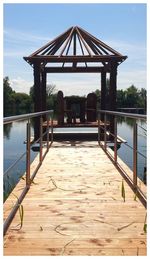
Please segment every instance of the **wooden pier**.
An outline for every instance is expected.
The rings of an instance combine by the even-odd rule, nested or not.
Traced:
[[[146,255],[146,234],[143,229],[146,214],[146,210],[130,188],[124,180],[125,196],[125,203],[121,195],[122,177],[115,167],[104,152],[99,146],[97,142],[71,142],[54,142],[46,156],[22,204],[24,214],[21,229],[20,226],[20,217],[18,211],[9,228],[4,238],[4,255],[14,256],[17,255],[37,256],[52,255],[95,255],[124,256],[129,255],[133,256],[142,255]],[[22,178],[4,205],[4,218],[6,218],[20,194],[21,189],[25,186],[25,179]],[[39,158],[37,156],[31,166],[32,170],[35,166],[36,162]]]

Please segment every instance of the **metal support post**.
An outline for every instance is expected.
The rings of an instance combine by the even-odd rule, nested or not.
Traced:
[[[98,142],[100,145],[100,111],[98,114]]]
[[[47,113],[46,117],[47,123],[46,133],[47,131],[47,152],[49,149],[49,117]]]
[[[135,119],[133,130],[133,182],[135,188],[137,185],[137,124]]]
[[[117,118],[115,115],[114,120],[114,136],[115,134],[114,139],[114,159],[116,164],[117,162]]]
[[[29,189],[30,185],[30,140],[31,130],[30,125],[30,121],[29,119],[26,127],[26,185]]]
[[[105,151],[107,147],[106,143],[107,139],[106,130],[106,126],[107,116],[105,112],[104,117],[104,145]]]
[[[40,120],[40,154],[39,159],[41,164],[42,162],[42,143],[43,135],[42,137],[43,133],[43,119],[41,115]]]
[[[53,114],[51,117],[51,143],[53,143]]]

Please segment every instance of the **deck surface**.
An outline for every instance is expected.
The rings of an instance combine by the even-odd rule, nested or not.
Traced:
[[[4,239],[4,255],[34,255],[38,256],[51,255],[114,255],[146,255],[146,235],[143,230],[146,211],[138,199],[134,200],[134,194],[128,185],[124,182],[126,197],[125,203],[121,196],[121,191],[122,177],[103,151],[96,142],[72,143],[67,142],[61,143],[54,142],[43,162],[35,178],[33,183],[22,204],[24,212],[23,225],[19,230],[20,217],[18,211]],[[4,217],[6,217],[17,198],[12,193],[4,205]],[[25,181],[22,179],[13,192],[15,195],[19,195]],[[37,157],[31,166],[34,167],[36,162]]]

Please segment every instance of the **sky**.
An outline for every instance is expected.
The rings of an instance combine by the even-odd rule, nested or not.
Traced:
[[[86,30],[122,54],[129,58],[118,67],[118,89],[125,89],[133,84],[138,88],[146,88],[146,75],[147,41],[146,8],[146,4],[142,3],[136,4],[119,3],[105,4],[100,3],[68,4],[70,3],[56,4],[42,4],[36,3],[34,4],[8,3],[3,4],[3,38],[4,56],[3,77],[8,76],[10,80],[11,86],[16,92],[24,92],[29,93],[29,89],[33,84],[33,71],[31,66],[23,60],[23,56],[27,56],[72,26],[79,26]],[[73,94],[86,95],[90,92],[100,88],[100,74],[48,74],[48,84],[55,84],[57,90],[63,90],[65,95]]]

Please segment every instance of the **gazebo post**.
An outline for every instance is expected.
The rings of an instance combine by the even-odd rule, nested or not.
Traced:
[[[106,72],[104,71],[102,72],[101,73],[101,110],[105,110],[106,108]],[[101,114],[101,119],[104,120],[104,114]]]
[[[41,67],[40,63],[36,62],[35,64],[34,62],[34,71],[33,69],[34,73],[34,112],[38,112],[42,111],[42,97],[41,99],[42,95],[41,82]],[[35,117],[34,126],[34,139],[37,140],[39,138],[40,134],[40,119],[39,117]]]
[[[105,110],[106,108],[106,72],[104,71],[102,72],[101,73],[101,107],[100,105],[101,109],[101,110]],[[101,120],[104,121],[104,115],[102,112],[101,116]],[[104,131],[103,129],[101,130],[102,136],[104,135]]]
[[[116,110],[116,92],[117,70],[117,66],[123,62],[127,57],[123,55],[106,44],[102,41],[93,36],[86,31],[81,28],[76,26],[72,26],[66,31],[37,50],[30,55],[25,57],[23,59],[33,66],[34,70],[34,97],[35,95],[34,106],[35,104],[34,111],[37,112],[46,110],[46,79],[47,73],[101,73],[101,109],[105,110],[107,106],[106,105],[106,98],[107,94],[106,83],[106,74],[110,72],[110,88],[109,92],[110,106],[110,110]],[[35,139],[39,139],[39,129],[40,131],[39,119],[36,119],[34,127],[34,135]],[[114,133],[114,121],[112,118],[110,121],[110,132]],[[93,65],[89,64],[93,62]],[[102,120],[104,117],[102,114]]]
[[[116,109],[116,102],[117,94],[116,96],[117,92],[117,66],[118,66],[117,62],[111,62],[111,68],[110,77],[110,81],[109,98],[110,106],[110,110],[115,111]],[[114,134],[114,117],[111,117],[110,120],[110,133]],[[112,139],[114,139],[112,135],[109,137]]]
[[[41,79],[42,83],[41,81],[42,85],[42,111],[45,111],[47,106],[46,103],[46,92],[47,78],[47,73],[44,71],[42,71],[42,81]]]

